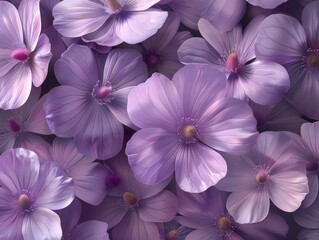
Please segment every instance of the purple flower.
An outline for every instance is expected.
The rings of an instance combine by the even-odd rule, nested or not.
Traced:
[[[62,235],[60,220],[59,216],[51,210],[62,209],[69,205],[74,199],[74,189],[71,179],[65,176],[57,166],[51,163],[47,163],[40,166],[37,155],[33,152],[22,148],[18,148],[8,150],[0,156],[0,239],[23,239],[27,240],[42,239],[60,239]]]
[[[215,69],[190,65],[179,70],[174,76],[172,81],[157,72],[145,82],[135,87],[128,97],[128,110],[129,116],[133,123],[142,129],[134,134],[126,146],[126,152],[130,164],[137,179],[146,184],[156,184],[172,176],[175,169],[175,177],[178,184],[183,190],[191,192],[201,192],[215,184],[226,175],[227,167],[224,158],[215,150],[238,154],[246,153],[255,142],[257,137],[256,122],[249,106],[241,100],[230,98],[225,98],[225,76]]]
[[[0,21],[0,82],[0,108],[5,109],[14,109],[23,105],[27,100],[31,92],[32,84],[37,87],[41,85],[45,79],[47,74],[49,62],[51,58],[50,48],[50,44],[46,35],[40,34],[41,28],[41,21],[39,9],[39,0],[22,0],[19,6],[18,11],[11,3],[4,1],[0,1],[0,10],[1,14]]]
[[[260,223],[248,224],[240,224],[236,222],[228,212],[226,208],[226,201],[228,194],[224,192],[218,191],[216,188],[212,187],[205,192],[196,194],[186,193],[178,189],[177,194],[179,201],[179,207],[178,212],[183,216],[177,216],[176,220],[185,226],[195,229],[184,240],[192,240],[196,239],[207,240],[256,240],[283,239],[288,231],[288,226],[284,219],[275,214],[271,213]]]
[[[180,17],[183,24],[192,29],[198,30],[197,22],[200,18],[204,18],[219,29],[224,31],[228,31],[232,29],[240,20],[244,14],[246,9],[246,0],[197,0],[196,3],[192,0],[171,0],[168,4]]]
[[[275,14],[266,18],[260,27],[260,32],[256,41],[256,54],[258,59],[274,61],[285,66],[290,76],[291,86],[286,96],[288,101],[301,113],[311,118],[319,119],[319,109],[318,105],[319,99],[318,89],[319,67],[319,42],[318,38],[319,28],[319,19],[318,15],[319,7],[319,1],[314,1],[305,7],[302,14],[302,26],[295,18],[281,14]]]
[[[109,188],[108,194],[102,203],[96,207],[87,206],[86,210],[84,214],[91,219],[96,219],[104,221],[108,223],[110,229],[113,228],[111,234],[113,240],[160,239],[158,224],[170,221],[175,217],[178,203],[175,195],[169,191],[163,190],[170,181],[170,178],[156,185],[145,185],[136,180],[127,162],[127,157],[122,153],[111,160],[107,161],[110,165],[112,173],[107,180]]]
[[[66,208],[55,211],[59,216],[61,220],[61,225],[63,233],[62,240],[85,240],[89,239],[98,240],[109,240],[109,236],[107,232],[108,224],[105,222],[93,220],[79,223],[82,207],[80,202],[78,199],[74,199],[74,201]]]
[[[242,223],[254,223],[259,222],[265,219],[269,212],[270,200],[280,209],[286,212],[292,212],[299,208],[302,202],[309,191],[308,183],[305,166],[301,161],[294,148],[293,139],[283,132],[264,132],[259,135],[256,146],[248,154],[237,157],[231,156],[225,157],[228,165],[228,171],[226,177],[216,186],[220,189],[232,192],[228,198],[226,204],[228,212],[234,217],[235,221]]]
[[[180,224],[174,220],[171,221],[166,223],[165,223],[159,226],[160,230],[160,232],[161,240],[184,240],[187,235],[192,231],[192,229],[185,227]]]
[[[42,134],[47,135],[52,134],[47,124],[45,117],[45,113],[43,110],[43,103],[47,96],[43,96],[39,101],[40,92],[40,88],[33,88],[27,101],[20,107],[16,109],[12,110],[0,110],[0,154],[6,150],[11,148],[22,147],[26,147],[26,143],[32,145],[40,141],[43,141],[38,134]]]
[[[254,102],[263,105],[270,105],[279,102],[283,97],[284,93],[288,90],[290,82],[288,74],[284,67],[274,62],[256,61],[255,58],[254,46],[259,26],[263,18],[257,17],[251,21],[242,35],[241,26],[237,26],[231,32],[222,32],[208,22],[204,19],[200,19],[198,23],[200,33],[206,39],[198,38],[192,38],[184,42],[178,50],[178,55],[181,62],[185,64],[194,64],[207,65],[216,68],[225,73],[227,80],[227,95],[247,101],[250,99]]]
[[[266,0],[268,1],[262,0],[248,0],[246,1],[255,6],[257,6],[267,9],[271,9],[275,8],[281,4],[288,1],[289,0]]]
[[[103,160],[112,157],[118,153],[121,149],[123,141],[123,128],[122,123],[126,125],[132,126],[128,116],[126,108],[127,102],[127,96],[133,87],[147,79],[147,71],[146,66],[143,62],[142,57],[138,52],[131,50],[116,49],[109,53],[106,60],[103,73],[99,71],[98,64],[91,50],[87,46],[71,45],[68,49],[56,63],[55,68],[55,72],[58,82],[63,85],[52,89],[48,94],[47,99],[44,104],[44,108],[49,126],[53,133],[60,137],[74,137],[75,145],[80,152],[86,155]]]
[[[160,0],[109,0],[101,1],[79,0],[64,0],[56,5],[53,10],[54,22],[54,26],[63,36],[70,37],[81,37],[86,42],[95,42],[100,45],[107,46],[114,46],[124,42],[131,44],[139,43],[151,36],[155,34],[158,29],[162,27],[167,17],[167,12],[151,7]]]

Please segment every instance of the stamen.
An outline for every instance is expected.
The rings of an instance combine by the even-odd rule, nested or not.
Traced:
[[[95,92],[95,97],[98,99],[103,99],[109,95],[112,91],[112,87],[110,86],[100,86],[102,87],[98,87]]]
[[[309,55],[306,59],[306,62],[309,67],[313,67],[314,68],[319,67],[319,55],[317,54],[313,54]]]
[[[193,137],[196,133],[196,131],[197,131],[195,126],[193,125],[186,125],[183,129],[183,136],[187,138],[189,138]]]
[[[262,170],[258,172],[257,171],[256,178],[257,182],[262,183],[264,183],[268,178],[268,176],[267,172],[266,172]]]
[[[21,127],[20,126],[15,120],[10,118],[11,119],[8,119],[7,123],[9,128],[11,131],[16,133],[20,131]]]
[[[178,238],[179,234],[177,230],[175,229],[173,230],[171,230],[171,231],[167,233],[167,238],[165,239],[172,240],[176,240]]]
[[[29,50],[23,48],[19,48],[12,51],[14,52],[11,53],[11,57],[16,60],[21,61],[26,61],[29,57],[29,52],[30,54]]]
[[[25,194],[24,194],[20,195],[20,196],[18,200],[18,203],[21,208],[25,210],[25,209],[29,209],[31,206],[31,202],[29,196]]]
[[[123,195],[123,200],[131,207],[137,206],[135,205],[138,203],[138,199],[133,193],[129,192],[125,192]]]
[[[116,12],[121,9],[122,6],[121,5],[117,0],[108,0],[108,5],[112,11]]]
[[[232,53],[230,53],[227,58],[226,65],[227,69],[232,72],[236,72],[239,64],[238,57],[236,53],[234,52]]]
[[[158,65],[160,61],[159,56],[157,54],[153,53],[153,54],[148,55],[146,59],[146,62],[148,66],[154,67]]]
[[[232,224],[231,225],[231,220],[230,218],[226,216],[223,216],[219,218],[217,222],[217,225],[220,230],[228,230],[230,229]]]

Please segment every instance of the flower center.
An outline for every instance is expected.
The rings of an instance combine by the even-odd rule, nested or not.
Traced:
[[[231,220],[230,218],[226,216],[223,216],[219,218],[217,222],[217,225],[220,230],[229,230],[231,227]]]
[[[197,120],[189,117],[185,118],[182,118],[180,122],[178,124],[177,134],[178,134],[180,141],[186,144],[194,143],[198,141],[199,140],[197,140],[200,134],[200,130],[198,129],[198,125],[196,124]]]
[[[7,123],[9,128],[11,131],[16,133],[20,131],[21,128],[19,124],[13,119],[8,119]]]
[[[24,194],[21,194],[19,197],[18,202],[19,206],[24,210],[30,209],[31,205],[31,201],[28,195]]]
[[[112,87],[110,86],[101,86],[97,88],[95,93],[95,97],[98,99],[103,99],[107,97],[112,91]]]
[[[98,104],[102,105],[106,104],[111,101],[114,97],[112,93],[114,89],[113,88],[110,82],[105,83],[107,84],[102,84],[100,80],[98,80],[94,86],[92,91],[91,94]]]
[[[121,182],[122,180],[120,176],[114,175],[110,175],[112,176],[107,176],[106,179],[106,184],[112,187],[114,187],[118,186]]]
[[[234,52],[232,53],[230,53],[227,58],[226,64],[226,68],[230,71],[232,72],[236,72],[239,64],[238,57],[236,53]]]
[[[308,162],[306,165],[306,170],[309,171],[317,170],[319,166],[318,165],[316,162]]]
[[[266,172],[262,170],[261,170],[257,172],[256,177],[257,182],[262,183],[263,183],[268,179],[268,175],[267,172]]]
[[[149,55],[148,55],[146,59],[146,61],[147,65],[153,67],[157,66],[160,60],[158,54],[154,53],[153,53]]]
[[[184,137],[186,138],[190,138],[194,136],[196,134],[197,130],[195,126],[193,125],[188,125],[184,126],[184,127],[182,131]]]
[[[29,57],[29,52],[30,54],[29,50],[28,50],[24,48],[19,48],[14,50],[13,50],[11,54],[11,57],[16,60],[21,61],[26,61]]]
[[[108,5],[111,10],[115,12],[119,11],[122,7],[120,3],[116,0],[107,0]]]
[[[129,192],[125,192],[123,195],[123,200],[131,207],[137,206],[135,205],[138,203],[138,199],[133,193]]]
[[[169,231],[167,234],[167,238],[165,239],[170,240],[176,240],[178,238],[178,234],[179,235],[177,230],[176,229]]]
[[[317,54],[313,54],[309,55],[306,59],[306,62],[309,67],[315,68],[319,67],[319,55]]]

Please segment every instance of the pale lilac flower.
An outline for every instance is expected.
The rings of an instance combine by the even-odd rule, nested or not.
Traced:
[[[227,95],[247,101],[250,99],[254,102],[263,105],[270,105],[279,102],[287,91],[290,83],[288,74],[284,67],[274,62],[256,61],[254,49],[255,41],[258,33],[258,29],[264,17],[257,17],[250,22],[243,33],[240,25],[236,26],[231,32],[222,32],[204,19],[200,19],[198,23],[200,33],[205,38],[192,38],[184,42],[178,50],[178,55],[181,62],[185,64],[197,64],[210,66],[220,70],[226,75]]]
[[[56,63],[55,68],[55,74],[61,86],[51,89],[44,104],[44,108],[49,126],[53,133],[60,137],[74,137],[75,145],[80,152],[86,155],[103,160],[114,156],[121,150],[123,141],[123,124],[132,126],[128,116],[126,108],[127,102],[127,96],[133,87],[147,79],[147,70],[141,56],[137,51],[118,49],[111,51],[108,55],[105,63],[103,72],[99,72],[99,66],[91,49],[85,46],[75,45],[71,45],[68,49]]]
[[[22,0],[19,6],[18,11],[11,3],[4,1],[0,1],[0,10],[1,14],[0,19],[0,102],[0,108],[5,109],[14,109],[23,105],[27,100],[31,92],[32,84],[37,87],[41,85],[45,79],[47,74],[49,62],[51,58],[50,45],[48,38],[44,33],[40,35],[41,27],[41,21],[39,9],[39,0]]]
[[[88,157],[80,153],[76,148],[72,139],[55,138],[50,149],[51,151],[51,155],[47,156],[46,161],[52,161],[57,165],[64,171],[65,175],[71,178],[75,187],[75,196],[84,201],[90,204],[94,205],[98,205],[103,200],[106,195],[106,190],[105,179],[107,176],[107,171],[104,166],[96,162],[94,158]],[[42,151],[39,148],[40,156]],[[38,152],[35,150],[36,154]]]
[[[51,163],[47,163],[40,166],[38,158],[34,152],[21,148],[17,148],[8,150],[0,156],[0,239],[23,239],[27,240],[42,239],[60,239],[62,235],[60,220],[59,216],[53,211],[67,207],[74,200],[74,189],[71,179],[65,176],[57,166]]]
[[[193,240],[197,239],[204,240],[256,240],[283,239],[288,231],[288,226],[284,219],[278,215],[271,213],[260,223],[248,224],[242,224],[235,222],[232,216],[228,212],[226,208],[226,201],[228,194],[211,187],[205,192],[196,194],[186,193],[178,189],[177,194],[179,201],[179,207],[178,212],[183,216],[177,216],[175,219],[183,225],[194,229],[184,240]]]
[[[289,0],[266,0],[268,1],[262,0],[247,0],[247,2],[255,6],[257,6],[267,9],[271,9],[275,8],[281,4],[288,1]]]
[[[319,96],[318,92],[319,86],[318,84],[319,72],[319,1],[315,1],[308,4],[304,9],[302,15],[302,26],[296,18],[281,14],[275,14],[266,18],[260,27],[260,32],[256,41],[256,54],[258,59],[274,61],[285,66],[290,76],[291,86],[286,96],[287,100],[302,114],[314,119],[319,119]]]
[[[170,178],[156,185],[145,185],[136,180],[127,161],[127,157],[122,153],[111,160],[107,161],[111,167],[112,173],[107,179],[109,189],[108,194],[102,203],[96,207],[86,206],[84,215],[90,219],[95,219],[107,222],[111,230],[111,239],[116,240],[156,239],[160,238],[158,223],[171,221],[175,216],[178,204],[176,196],[171,192],[164,189],[170,181]]]
[[[149,38],[143,42],[139,45],[137,50],[141,52],[144,58],[145,63],[147,64],[150,75],[155,72],[159,72],[163,74],[169,78],[172,78],[176,71],[185,66],[179,62],[177,55],[177,50],[183,42],[187,39],[191,38],[191,34],[187,31],[177,32],[180,25],[180,21],[178,16],[174,13],[170,12],[168,17],[162,28],[153,36]]]
[[[36,134],[48,135],[52,133],[48,127],[47,122],[45,118],[45,113],[43,109],[43,104],[46,98],[46,96],[41,97],[38,101],[41,92],[40,88],[33,88],[27,101],[20,107],[16,109],[12,110],[0,110],[0,154],[6,150],[11,148],[22,147],[26,147],[25,144],[29,144],[32,145],[39,141],[42,141],[40,136]]]
[[[205,18],[212,24],[220,30],[227,31],[231,30],[240,20],[244,14],[246,9],[246,0],[197,0],[195,3],[194,0],[171,0],[168,4],[180,17],[183,24],[192,29],[199,29],[197,23],[200,18]]]
[[[61,220],[61,225],[63,234],[62,239],[65,240],[85,240],[89,239],[94,240],[109,240],[109,236],[107,232],[108,224],[105,222],[93,220],[80,223],[79,222],[81,214],[82,207],[80,202],[78,199],[74,199],[74,201],[66,208],[55,211],[59,216]]]
[[[228,169],[226,177],[220,181],[217,187],[223,190],[232,192],[228,198],[226,204],[227,209],[231,216],[239,223],[254,223],[259,222],[265,219],[269,212],[270,200],[280,209],[286,212],[292,212],[298,209],[305,197],[309,192],[308,182],[306,174],[306,168],[297,154],[293,143],[293,139],[283,132],[264,132],[259,135],[256,146],[247,154],[238,157],[230,156],[225,156],[227,161]]]
[[[86,42],[95,42],[100,45],[107,46],[114,46],[124,42],[131,44],[135,44],[143,41],[156,33],[157,30],[163,26],[168,14],[160,9],[152,8],[153,5],[159,2],[159,0],[107,0],[103,1],[77,0],[64,0],[57,4],[53,10],[54,21],[53,23],[56,29],[64,36],[73,38],[80,37]]]
[[[227,167],[223,157],[217,151],[228,152],[232,154],[242,154],[250,150],[251,146],[255,143],[257,135],[256,128],[256,121],[253,116],[251,109],[245,102],[232,98],[225,98],[225,78],[223,74],[212,68],[189,65],[181,69],[176,73],[171,81],[163,75],[155,73],[146,82],[134,87],[128,98],[128,114],[133,123],[142,129],[134,134],[126,146],[126,152],[130,164],[137,179],[146,184],[156,184],[172,176],[174,172],[177,183],[183,190],[191,192],[201,192],[214,185],[226,175]]]

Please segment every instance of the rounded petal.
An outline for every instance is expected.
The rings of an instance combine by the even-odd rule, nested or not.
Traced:
[[[197,239],[206,240],[219,239],[221,238],[220,233],[217,227],[213,226],[209,227],[205,227],[193,230],[191,233],[189,233],[185,239],[186,240],[192,240]],[[227,238],[231,240],[230,236],[227,235]],[[231,235],[235,234],[236,233],[232,232]],[[240,240],[239,238],[238,240]]]
[[[144,221],[147,222],[167,222],[173,220],[177,212],[178,202],[176,197],[172,192],[164,190],[160,193],[156,195],[146,199],[141,200],[140,202],[140,206],[138,210],[140,218]]]
[[[319,158],[319,121],[312,123],[303,123],[300,129],[300,133],[303,140],[307,145],[312,154],[317,158]]]
[[[169,133],[161,129],[155,128],[148,128],[137,131],[128,142],[126,148],[126,154],[127,154],[129,163],[136,178],[138,180],[145,184],[156,184],[168,178],[173,174],[174,170],[174,165],[179,143],[178,137],[176,133]]]
[[[279,102],[284,97],[284,93],[288,91],[290,85],[290,81],[288,73],[284,67],[274,62],[264,62],[256,61],[252,63],[244,66],[239,76],[240,80],[240,84],[250,99],[255,102],[262,105],[271,105]]]
[[[265,9],[273,9],[280,5],[281,4],[288,1],[289,0],[270,0],[266,1],[260,0],[247,0],[249,3],[255,6],[258,6]]]
[[[64,36],[73,38],[76,37],[80,37],[88,33],[90,33],[96,30],[102,26],[104,22],[108,19],[109,15],[105,10],[105,7],[100,3],[84,0],[69,0],[59,2],[53,9],[52,14],[54,18],[53,24],[56,29]],[[72,11],[69,10],[72,9]]]
[[[47,208],[52,210],[56,210],[61,209],[66,207],[74,200],[75,194],[75,190],[74,185],[71,178],[65,175],[65,173],[56,165],[51,162],[47,162],[42,164],[40,169],[39,178],[37,182],[33,187],[32,192],[37,196],[35,204],[39,207]]]
[[[305,228],[318,229],[319,227],[318,219],[319,213],[319,199],[317,196],[317,198],[315,201],[310,207],[302,209],[299,209],[295,212],[294,217],[295,221],[301,226]]]
[[[97,64],[95,58],[91,49],[86,46],[79,45],[73,44],[63,53],[61,58],[56,62],[55,67],[55,74],[60,84],[72,86],[78,89],[86,91],[91,91],[98,80],[98,71]]]
[[[69,234],[70,239],[84,240],[92,239],[98,239],[109,240],[109,236],[107,232],[108,228],[108,224],[105,222],[98,221],[94,220],[90,221],[87,221],[80,224],[73,229],[73,231]]]
[[[6,150],[13,148],[15,145],[16,139],[16,135],[14,133],[10,132],[5,132],[0,134],[0,152],[1,154]]]
[[[160,10],[154,9],[149,9],[149,10],[133,12],[128,12],[124,19],[122,19],[117,23],[116,30],[116,34],[125,42],[130,44],[134,44],[139,43],[145,40],[156,33],[158,29],[160,29],[164,23],[169,13]]]
[[[239,155],[248,152],[252,146],[256,143],[257,134],[256,127],[256,122],[251,109],[248,104],[240,100],[232,98],[224,98],[210,105],[199,119],[198,124],[201,131],[199,137],[200,140],[209,146],[217,150],[229,153],[235,155]]]
[[[64,85],[51,89],[43,106],[45,112],[48,125],[51,131],[58,136],[63,137],[72,137],[79,133],[82,130],[89,119],[90,108],[92,105],[88,99],[88,93],[77,89],[73,87]]]
[[[29,189],[33,187],[38,181],[40,165],[37,155],[33,152],[22,148],[16,148],[14,149],[10,149],[6,151],[1,155],[0,160],[0,172],[1,170],[0,179],[0,185],[10,191],[16,193],[20,193],[21,190],[25,189]]]
[[[23,238],[26,240],[42,239],[46,239],[59,240],[62,236],[62,232],[60,219],[58,215],[54,212],[48,209],[44,208],[37,208],[30,214],[26,214],[25,218],[24,218],[22,226],[22,230]]]
[[[309,44],[312,48],[317,49],[319,48],[319,18],[317,12],[318,14],[319,8],[319,2],[317,1],[313,1],[305,6],[302,13],[302,23],[305,29],[309,43]]]
[[[142,11],[147,9],[151,7],[160,1],[161,0],[128,0],[124,6],[124,10],[131,11]]]
[[[259,222],[263,220],[267,217],[269,211],[270,203],[269,196],[267,191],[251,189],[250,190],[231,193],[227,200],[226,205],[228,211],[235,221],[241,224],[250,223],[254,223]]]
[[[261,25],[259,31],[256,42],[255,52],[258,59],[265,60],[274,61],[280,64],[283,64],[296,61],[300,61],[301,58],[307,49],[307,45],[306,34],[302,26],[298,21],[298,20],[290,16],[281,14],[273,14],[265,19]]]
[[[173,83],[163,75],[155,72],[145,83],[142,83],[132,89],[128,97],[128,104],[127,108],[128,114],[133,124],[141,128],[150,127],[167,129],[176,132],[176,124],[181,118],[181,104],[177,90]]]
[[[59,216],[61,220],[61,225],[63,233],[69,233],[74,229],[78,222],[79,222],[82,211],[82,206],[80,201],[76,198],[74,200],[68,207],[58,210],[55,211]]]
[[[309,192],[306,196],[302,203],[302,208],[306,208],[310,206],[315,200],[318,195],[319,191],[319,182],[318,175],[317,171],[311,171],[307,173],[309,188]]]
[[[175,165],[175,175],[176,181],[180,188],[186,192],[197,193],[203,192],[210,187],[214,185],[226,175],[227,171],[227,166],[225,161],[223,157],[218,153],[214,150],[207,146],[203,144],[197,142],[193,144],[186,145],[180,148],[177,155]]]

